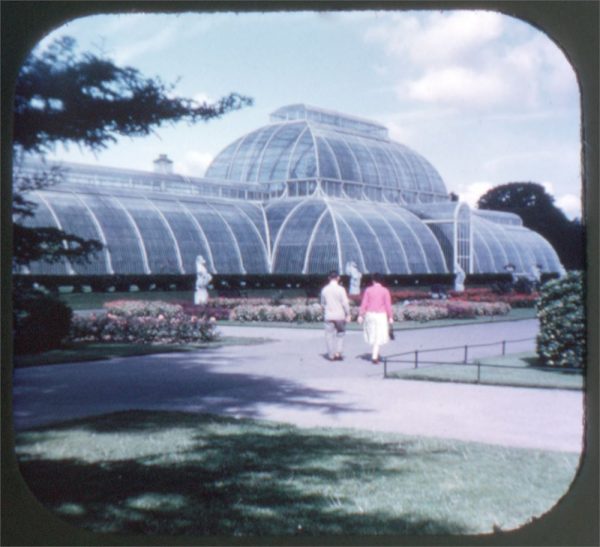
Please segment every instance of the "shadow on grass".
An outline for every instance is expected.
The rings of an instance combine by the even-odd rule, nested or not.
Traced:
[[[380,442],[341,433],[317,434],[285,426],[263,425],[250,421],[174,412],[149,413],[138,411],[110,415],[20,434],[21,471],[32,492],[41,502],[70,523],[96,531],[141,534],[247,536],[414,534],[458,534],[466,531],[456,523],[434,520],[405,511],[394,515],[378,499],[372,500],[375,506],[366,511],[354,499],[364,500],[364,489],[371,487],[375,475],[381,492],[390,480],[409,473],[411,460],[426,457],[423,447],[415,447],[410,440],[399,442]],[[82,432],[90,438],[110,433],[115,452],[107,459],[80,453],[75,457],[67,457],[70,434],[81,440]],[[127,444],[134,446],[140,433],[147,439],[157,439],[178,430],[180,445],[172,440],[157,445],[153,451],[138,450],[138,454],[118,453]],[[34,445],[54,440],[68,449],[60,454],[40,456]],[[398,469],[385,469],[390,456],[405,462]]]

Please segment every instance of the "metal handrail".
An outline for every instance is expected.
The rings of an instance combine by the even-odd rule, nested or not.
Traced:
[[[415,370],[419,367],[419,363],[423,364],[442,365],[478,365],[478,379],[479,381],[481,363],[479,361],[471,362],[468,361],[468,352],[469,348],[486,347],[501,345],[502,349],[502,356],[506,355],[506,345],[509,343],[515,343],[535,340],[535,337],[529,337],[518,339],[502,340],[495,342],[475,344],[470,344],[457,346],[433,348],[414,350],[393,354],[383,358],[383,368],[384,378],[387,378],[387,368],[388,362],[405,363],[413,362]],[[450,361],[446,360],[442,361],[419,361],[419,354],[455,350],[459,350],[464,349],[464,355],[462,361]],[[414,355],[414,359],[406,360],[397,359],[395,358],[405,356],[408,355]]]

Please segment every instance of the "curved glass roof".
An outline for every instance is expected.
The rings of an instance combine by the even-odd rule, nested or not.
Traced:
[[[401,192],[406,202],[448,201],[448,196],[444,182],[433,166],[423,157],[407,147],[388,139],[386,128],[368,121],[324,110],[302,105],[294,105],[277,110],[272,116],[272,123],[247,134],[232,143],[219,153],[205,173],[208,178],[259,184],[286,183],[292,181],[312,179],[324,179],[349,183],[356,183],[368,188],[393,189]]]
[[[54,226],[83,237],[97,239],[104,243],[105,247],[89,264],[31,264],[30,273],[77,274],[140,274],[195,273],[195,260],[197,255],[204,255],[209,271],[223,273],[269,273],[266,224],[261,205],[241,201],[178,199],[159,199],[154,196],[146,198],[120,192],[102,193],[52,191],[44,190],[28,194],[28,198],[38,205],[35,216],[25,222],[32,226]]]
[[[473,273],[506,273],[505,267],[509,264],[513,264],[517,274],[530,274],[534,265],[540,265],[542,272],[562,272],[562,266],[557,254],[549,242],[537,233],[522,226],[514,224],[504,224],[493,222],[477,214],[472,214],[471,219],[473,227]]]
[[[334,269],[344,271],[346,262],[354,261],[362,272],[372,272],[406,274],[447,272],[444,257],[439,243],[431,231],[413,213],[393,205],[383,204],[373,207],[372,203],[318,198],[300,199],[271,202],[266,208],[272,244],[272,263],[273,273],[326,273]]]

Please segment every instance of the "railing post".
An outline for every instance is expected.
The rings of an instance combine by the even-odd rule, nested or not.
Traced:
[[[418,367],[418,350],[415,350],[415,354],[414,367],[416,370]]]
[[[466,364],[468,361],[468,345],[465,345],[464,348],[464,359],[463,363]]]
[[[502,356],[505,356],[506,352],[506,342],[504,339],[502,342]]]
[[[387,359],[385,358],[384,357],[383,362],[384,379],[387,378]]]
[[[479,385],[481,378],[481,364],[479,360],[475,363],[477,363],[477,382]]]

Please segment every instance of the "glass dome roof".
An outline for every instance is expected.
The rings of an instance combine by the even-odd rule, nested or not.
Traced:
[[[443,252],[433,233],[413,214],[407,210],[390,204],[382,204],[375,208],[370,203],[362,201],[354,202],[324,198],[307,198],[271,202],[266,208],[272,245],[272,273],[326,273],[332,270],[344,271],[345,264],[353,260],[362,272],[409,274],[447,273]]]
[[[404,201],[410,203],[448,200],[447,190],[441,177],[432,165],[422,156],[405,146],[390,140],[386,128],[373,122],[304,105],[291,105],[277,110],[271,116],[271,124],[260,128],[239,138],[219,153],[207,170],[206,178],[260,184],[284,184],[291,181],[326,180],[357,184],[365,187],[400,191]],[[377,195],[370,192],[369,196]]]

